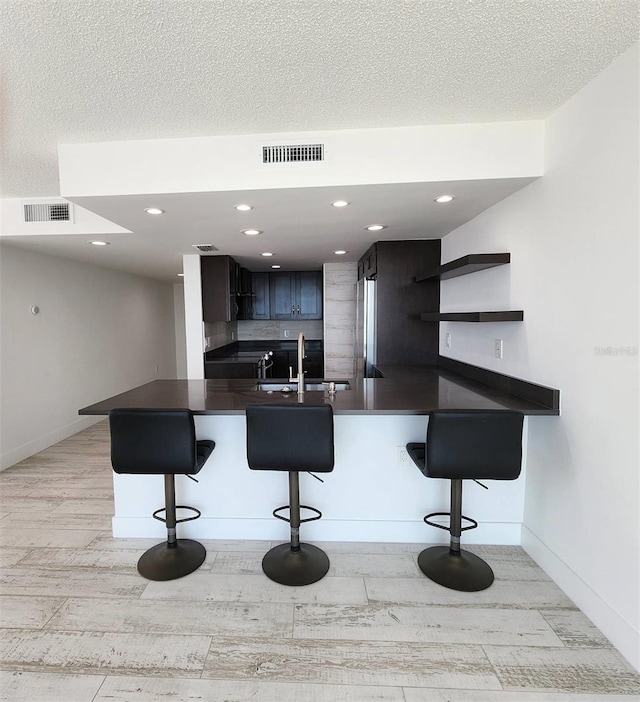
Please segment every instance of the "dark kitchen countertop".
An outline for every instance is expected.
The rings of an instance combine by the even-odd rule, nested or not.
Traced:
[[[321,391],[307,391],[304,396],[304,404],[332,404],[335,414],[402,414],[413,415],[427,414],[436,409],[514,409],[529,415],[559,415],[559,392],[552,389],[525,383],[553,394],[554,402],[543,404],[486,384],[444,368],[433,366],[380,366],[385,377],[372,379],[348,379],[352,389],[337,392],[333,397]],[[80,415],[106,415],[110,409],[117,407],[178,408],[187,406],[196,414],[232,415],[244,413],[248,404],[277,403],[298,403],[298,398],[295,392],[287,396],[279,392],[269,393],[253,390],[257,381],[252,379],[217,379],[213,380],[156,380],[79,410]],[[519,380],[501,376],[513,381],[512,385],[519,393]],[[337,381],[346,379],[330,378]]]
[[[266,351],[267,350],[259,352],[257,351],[245,351],[232,353],[222,356],[207,357],[205,353],[205,363],[209,364],[213,363],[217,364],[228,363],[245,363],[256,364]]]
[[[297,339],[285,340],[245,341],[236,342],[205,352],[205,363],[243,363],[256,364],[267,351],[297,351]],[[305,340],[305,351],[322,351],[323,340]]]

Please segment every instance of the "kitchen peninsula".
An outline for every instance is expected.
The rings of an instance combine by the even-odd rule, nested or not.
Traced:
[[[424,440],[429,412],[438,409],[516,409],[526,414],[523,471],[519,481],[492,481],[488,492],[471,482],[465,492],[464,510],[480,522],[480,528],[468,534],[467,543],[519,544],[523,512],[526,471],[527,421],[548,421],[545,417],[559,414],[559,391],[491,372],[442,357],[440,366],[381,367],[382,378],[349,380],[350,388],[331,395],[322,391],[306,391],[304,404],[332,404],[335,416],[335,469],[320,482],[306,473],[300,475],[305,502],[323,511],[323,519],[305,525],[305,540],[412,542],[444,540],[435,530],[427,528],[421,519],[428,512],[447,509],[449,482],[425,479],[404,453],[405,443]],[[250,471],[246,461],[245,407],[253,403],[298,402],[298,395],[256,390],[256,380],[232,379],[228,380],[157,380],[79,410],[81,415],[105,415],[114,407],[187,407],[194,411],[198,438],[214,439],[217,447],[198,477],[199,484],[179,475],[176,486],[178,504],[190,504],[203,512],[200,519],[180,525],[180,536],[193,538],[286,540],[288,525],[271,517],[271,512],[286,501],[286,476]],[[113,536],[164,538],[163,525],[150,516],[163,503],[162,480],[158,476],[114,475],[115,514],[113,520]]]

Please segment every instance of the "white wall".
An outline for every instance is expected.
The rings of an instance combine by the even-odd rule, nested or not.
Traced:
[[[452,333],[452,348],[442,348],[440,353],[561,389],[562,417],[529,419],[528,466],[523,545],[636,667],[640,669],[639,614],[640,501],[638,437],[638,207],[639,177],[638,48],[636,44],[546,121],[545,176],[497,205],[443,239],[443,263],[468,253],[510,251],[512,264],[442,283],[442,310],[525,309],[525,322],[500,324],[444,324],[440,334]],[[504,338],[504,360],[493,359],[493,338]]]
[[[204,379],[204,337],[203,314],[201,290],[201,279],[200,256],[195,254],[183,255],[185,328],[187,379]]]
[[[0,435],[1,465],[3,469],[96,422],[96,417],[78,417],[78,409],[154,379],[176,377],[176,357],[172,285],[56,257],[29,252],[0,243],[1,355],[1,403]],[[41,308],[35,317],[30,311],[32,304]]]
[[[542,124],[539,120],[476,124],[436,125],[411,127],[269,134],[58,145],[61,194],[68,197],[123,194],[223,191],[372,183],[398,183],[477,179],[535,177],[542,173]],[[307,143],[319,141],[326,145],[326,161],[316,165],[283,164],[265,167],[260,161],[263,144]]]
[[[175,334],[176,372],[177,379],[187,379],[186,340],[185,307],[184,284],[178,283],[173,285],[174,295],[174,312]]]
[[[335,415],[335,467],[332,473],[324,475],[322,484],[310,475],[300,474],[301,492],[305,501],[323,512],[323,519],[302,526],[303,538],[312,540],[423,543],[426,538],[433,543],[448,543],[448,533],[424,526],[423,516],[448,504],[450,488],[447,481],[426,481],[413,464],[398,464],[397,449],[412,441],[424,441],[427,419],[424,415]],[[254,539],[258,533],[262,539],[281,540],[287,539],[288,525],[270,516],[275,505],[281,504],[287,480],[268,471],[252,471],[248,468],[246,452],[246,420],[243,414],[229,415],[200,415],[196,417],[196,430],[199,437],[215,440],[216,448],[208,463],[198,475],[198,484],[180,475],[176,481],[176,498],[179,503],[192,505],[203,512],[201,519],[181,525],[180,532],[184,537],[200,539]],[[465,507],[479,522],[479,528],[465,533],[465,542],[480,544],[520,544],[525,481],[497,481],[489,493],[470,481],[465,487]],[[114,535],[120,537],[163,537],[163,525],[152,517],[153,510],[163,501],[163,481],[149,481],[147,476],[114,475],[115,514],[112,524]],[[205,386],[194,382],[188,392],[196,392]]]

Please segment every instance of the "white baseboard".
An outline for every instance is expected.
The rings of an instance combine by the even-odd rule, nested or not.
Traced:
[[[303,524],[301,530],[302,540],[361,542],[413,543],[420,544],[448,543],[448,533],[427,526],[422,522],[354,520],[333,520],[324,518],[320,521]],[[188,538],[238,540],[288,540],[289,528],[286,523],[270,518],[264,519],[242,518],[212,518],[202,517],[196,521],[178,525],[178,536]],[[520,524],[512,523],[484,523],[476,530],[464,533],[462,544],[520,545]],[[151,517],[114,517],[112,521],[113,537],[152,537],[163,538],[166,534],[164,525]]]
[[[597,626],[634,668],[640,672],[640,632],[637,630],[595,592],[561,559],[553,552],[523,524],[522,529],[522,545],[525,550],[592,622]]]
[[[83,416],[71,423],[30,441],[1,455],[0,460],[0,472],[31,456],[93,425],[100,421],[104,420],[105,416]]]

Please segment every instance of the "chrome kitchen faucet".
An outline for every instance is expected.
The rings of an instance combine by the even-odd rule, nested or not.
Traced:
[[[305,389],[305,385],[303,365],[303,361],[305,357],[305,340],[304,333],[300,332],[298,336],[297,347],[297,378],[293,378],[293,370],[291,366],[289,368],[289,382],[297,382],[297,391],[299,400],[303,400]]]

